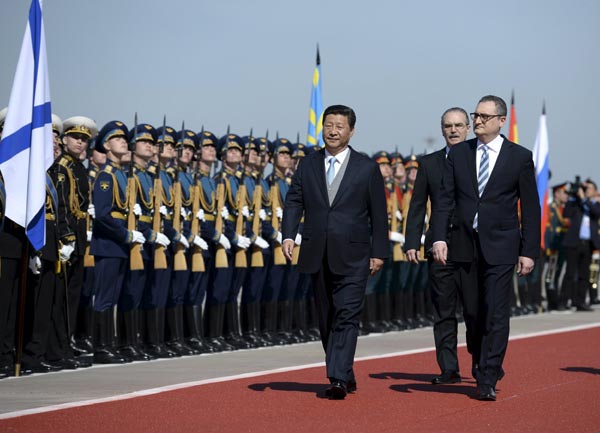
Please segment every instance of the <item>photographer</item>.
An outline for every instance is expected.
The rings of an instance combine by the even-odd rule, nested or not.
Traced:
[[[598,303],[597,296],[597,290],[592,291],[589,280],[591,257],[594,249],[600,249],[600,236],[598,232],[598,220],[600,216],[600,203],[598,199],[598,191],[595,183],[589,179],[580,184],[576,181],[564,210],[564,217],[569,218],[571,222],[569,229],[563,241],[566,252],[567,268],[563,288],[563,295],[572,295],[572,305],[579,311],[591,311],[590,305],[586,303],[586,294],[590,292],[590,304]]]

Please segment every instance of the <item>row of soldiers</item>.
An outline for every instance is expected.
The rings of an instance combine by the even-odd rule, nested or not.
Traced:
[[[93,120],[79,115],[63,121],[53,115],[55,162],[47,172],[46,247],[27,258],[27,286],[24,330],[17,329],[18,290],[22,275],[21,253],[27,241],[22,229],[6,218],[0,233],[0,378],[11,375],[19,341],[23,341],[21,373],[54,371],[88,366],[94,363],[121,363],[318,340],[318,332],[310,279],[296,271],[295,261],[287,264],[282,254],[280,224],[290,180],[301,158],[315,149],[281,138],[269,142],[268,137],[240,136],[228,133],[219,139],[209,131],[176,130],[165,123],[159,128],[135,121],[130,129],[122,121],[110,121],[99,130]],[[430,325],[432,319],[426,260],[417,265],[408,263],[402,249],[406,233],[405,223],[418,167],[418,157],[378,151],[372,158],[379,163],[386,187],[392,254],[383,271],[368,282],[361,332],[384,332]],[[515,314],[537,310],[528,291],[518,291],[514,301]],[[299,233],[296,239],[296,258],[303,239]]]

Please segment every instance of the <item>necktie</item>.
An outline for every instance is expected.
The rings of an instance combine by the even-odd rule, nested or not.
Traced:
[[[335,164],[338,160],[334,157],[329,158],[329,166],[326,174],[328,186],[332,184],[335,177]]]
[[[479,170],[478,177],[478,191],[480,198],[485,188],[489,178],[489,161],[488,150],[486,144],[482,148],[482,153]],[[474,216],[473,228],[476,229],[478,228],[478,212]]]

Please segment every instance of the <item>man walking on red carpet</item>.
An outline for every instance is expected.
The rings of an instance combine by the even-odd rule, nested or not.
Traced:
[[[298,265],[298,272],[312,274],[322,343],[326,353],[327,376],[332,384],[325,394],[333,399],[344,399],[347,393],[356,391],[356,382],[353,370],[353,362],[357,342],[359,323],[368,276],[376,274],[381,268],[389,253],[387,211],[383,180],[378,164],[349,147],[349,141],[353,134],[356,117],[352,108],[341,105],[327,107],[323,115],[323,134],[325,148],[302,159],[293,178],[291,187],[286,197],[285,208],[282,224],[284,255],[291,261],[294,245],[294,241],[301,218],[304,214],[303,236]]]

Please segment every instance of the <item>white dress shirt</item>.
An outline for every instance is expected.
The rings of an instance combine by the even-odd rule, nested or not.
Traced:
[[[489,167],[489,177],[492,173],[495,165],[504,139],[501,135],[499,135],[487,144],[488,151]],[[485,144],[477,140],[476,163],[476,178],[478,178],[479,172],[480,163],[483,152],[482,148]]]
[[[347,156],[348,156],[351,148],[347,147],[345,149],[336,155],[335,154],[336,161],[334,164],[334,170],[335,174],[334,179],[338,173]],[[334,156],[325,149],[325,175],[327,178],[327,171],[329,167],[329,162]]]

